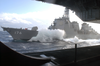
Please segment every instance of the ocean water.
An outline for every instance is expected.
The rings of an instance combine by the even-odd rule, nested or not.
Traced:
[[[74,36],[76,37],[70,38],[65,38],[65,39],[63,38],[64,32],[63,30],[49,30],[43,29],[42,31],[41,29],[36,37],[32,37],[29,41],[17,40],[13,40],[13,39],[10,34],[5,31],[0,31],[0,41],[2,42],[7,46],[16,51],[20,53],[24,53],[35,52],[41,52],[46,51],[61,50],[66,49],[75,48],[75,44],[77,44],[77,47],[84,47],[91,46],[100,45],[100,39],[88,39],[86,40],[78,39],[78,37]]]

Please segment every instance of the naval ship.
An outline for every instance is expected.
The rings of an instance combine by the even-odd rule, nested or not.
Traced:
[[[75,21],[71,22],[69,19],[69,11],[70,10],[66,9],[65,10],[63,17],[58,18],[54,20],[52,25],[48,27],[50,28],[47,28],[51,30],[52,29],[60,29],[65,31],[65,35],[64,38],[72,38],[76,36],[80,39],[100,39],[100,34],[95,31],[91,26],[88,25],[90,24],[84,23],[81,25],[83,27],[79,28],[79,23]]]
[[[32,27],[31,31],[30,29],[29,31],[28,28],[23,29],[21,28],[12,28],[6,27],[2,27],[4,31],[6,31],[11,35],[14,40],[28,40],[35,36],[37,36],[38,33],[37,28],[38,30],[37,25],[36,27]]]

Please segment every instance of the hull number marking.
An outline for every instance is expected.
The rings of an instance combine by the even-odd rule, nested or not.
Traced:
[[[23,33],[19,31],[15,31],[15,34],[21,34]]]

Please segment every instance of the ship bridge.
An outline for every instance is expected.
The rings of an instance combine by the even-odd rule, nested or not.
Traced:
[[[100,23],[100,0],[38,0],[36,1],[48,2],[46,3],[51,3],[59,5],[64,6],[69,9],[70,9],[75,12],[75,13],[79,18],[85,22],[91,22],[96,23]]]

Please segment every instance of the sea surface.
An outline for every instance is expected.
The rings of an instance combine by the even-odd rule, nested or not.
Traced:
[[[86,40],[78,39],[78,37],[68,38],[61,40],[55,40],[52,42],[40,42],[34,41],[30,42],[30,41],[17,40],[13,40],[13,39],[10,34],[5,31],[0,31],[0,41],[2,42],[7,46],[16,51],[20,53],[24,53],[37,52],[49,51],[58,50],[68,49],[75,48],[75,44],[77,44],[77,47],[82,47],[93,46],[100,45],[100,39],[88,39]]]

